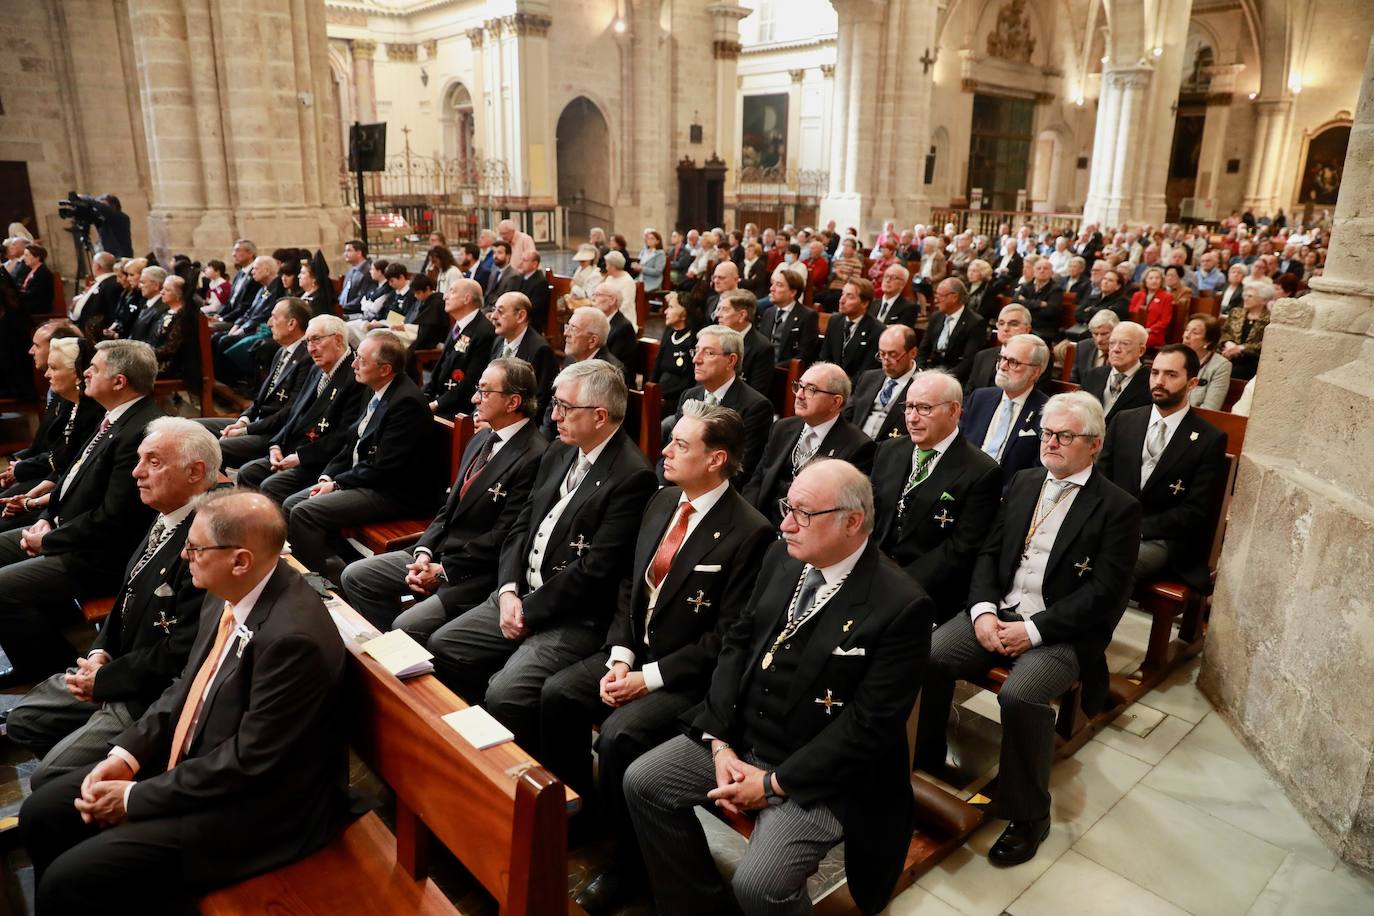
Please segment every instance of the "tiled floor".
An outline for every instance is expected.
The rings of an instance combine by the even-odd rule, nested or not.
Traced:
[[[1331,854],[1195,686],[1199,662],[1194,660],[1071,758],[1056,763],[1051,780],[1054,804],[1052,832],[1033,861],[1010,869],[992,868],[984,856],[1004,825],[1000,820],[987,823],[970,841],[893,901],[887,912],[893,916],[1002,916],[1100,916],[1104,914],[1233,914],[1311,916],[1322,914],[1374,914],[1374,881],[1347,868]],[[964,787],[979,787],[995,774],[997,755],[996,703],[974,692],[964,693],[950,745]],[[0,850],[9,895],[0,892],[0,913],[30,911],[31,872],[21,851],[0,832]],[[0,738],[0,819],[13,814],[27,790],[28,757]],[[1148,627],[1142,616],[1128,612],[1109,656],[1113,670],[1128,673],[1140,660]],[[441,886],[473,913],[494,909],[442,860],[435,864]],[[705,822],[721,867],[729,872],[744,850],[743,841],[709,817]],[[572,857],[570,888],[580,887],[595,869],[595,851],[585,850]],[[814,896],[835,882],[842,861],[838,850],[811,883]],[[626,909],[627,916],[651,913],[643,906]],[[0,693],[0,706],[14,702]]]

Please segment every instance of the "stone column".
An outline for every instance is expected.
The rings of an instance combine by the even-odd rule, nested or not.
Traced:
[[[376,100],[374,66],[374,60],[377,46],[376,42],[368,39],[353,39],[350,43],[352,55],[355,97],[354,102],[354,110],[359,123],[376,123]]]
[[[632,0],[626,4],[628,20],[626,55],[630,63],[622,110],[627,118],[628,138],[625,159],[627,171],[622,173],[621,184],[634,189],[630,210],[615,212],[616,223],[635,228],[626,236],[634,238],[639,229],[648,226],[662,227],[670,223],[667,207],[670,191],[677,184],[667,170],[673,162],[668,81],[660,79],[645,79],[644,75],[663,71],[668,36],[661,23],[664,4],[661,0]]]
[[[1217,215],[1216,191],[1226,164],[1225,146],[1236,78],[1244,68],[1243,63],[1209,67],[1203,72],[1211,78],[1198,165],[1198,176],[1193,195],[1198,202],[1195,216],[1205,219],[1215,219]]]
[[[929,215],[929,204],[923,179],[925,157],[932,139],[930,112],[936,72],[933,65],[928,70],[921,62],[928,44],[932,54],[938,9],[934,0],[903,0],[893,11],[901,17],[889,31],[902,36],[901,42],[888,42],[899,47],[889,74],[895,74],[896,83],[893,92],[891,122],[884,120],[884,133],[890,137],[880,168],[890,190],[879,195],[901,226],[927,222]]]
[[[1131,209],[1140,183],[1141,159],[1146,154],[1145,107],[1153,71],[1149,66],[1109,67],[1103,74],[1091,167],[1089,192],[1084,209],[1084,221],[1108,225],[1119,225],[1141,219]]]
[[[1149,51],[1155,68],[1143,104],[1140,149],[1135,170],[1136,182],[1128,211],[1132,220],[1155,225],[1163,224],[1167,208],[1165,191],[1177,117],[1177,106],[1184,68],[1193,62],[1184,60],[1192,4],[1192,0],[1156,0],[1154,10],[1157,27],[1152,40],[1159,43]]]
[[[1370,588],[1370,559],[1374,554],[1374,476],[1368,472],[1374,448],[1374,259],[1374,215],[1366,205],[1374,194],[1374,50],[1371,46],[1352,130],[1325,274],[1311,281],[1312,292],[1298,300],[1278,300],[1268,328],[1219,573],[1200,685],[1222,714],[1233,723],[1327,843],[1346,860],[1365,869],[1374,868],[1374,711],[1365,688],[1374,672],[1374,611]]]
[[[738,75],[738,60],[741,49],[739,37],[739,22],[750,14],[750,10],[740,7],[732,0],[707,6],[707,12],[712,16],[713,30],[714,84],[714,153],[726,163],[726,208],[733,208],[738,176],[736,154],[739,148]]]
[[[884,85],[888,75],[873,72],[875,61],[879,61],[881,30],[887,6],[885,0],[831,0],[838,14],[837,44],[839,49],[837,68],[840,77],[836,86],[836,115],[833,121],[830,190],[822,204],[823,219],[836,219],[838,224],[853,225],[866,234],[874,220],[875,119],[878,109],[878,98],[872,87]]]
[[[1286,93],[1278,98],[1261,98],[1255,102],[1257,116],[1250,168],[1243,205],[1258,215],[1275,212],[1277,189],[1291,121],[1293,98]]]

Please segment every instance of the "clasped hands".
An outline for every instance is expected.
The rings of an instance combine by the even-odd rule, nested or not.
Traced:
[[[426,596],[432,595],[438,589],[440,582],[440,574],[443,569],[442,565],[431,561],[428,554],[419,554],[406,568],[405,584],[417,595]]]
[[[616,661],[598,683],[601,701],[612,708],[622,706],[649,693],[643,673],[631,671],[629,664],[623,661]]]
[[[296,468],[300,465],[300,459],[298,453],[294,453],[284,457],[279,446],[272,446],[269,451],[269,462],[273,473]]]
[[[73,673],[64,674],[64,683],[69,692],[76,700],[84,702],[93,702],[93,687],[97,671],[108,661],[108,656],[101,652],[97,652],[94,658],[80,657],[76,658],[77,670]]]
[[[1003,622],[993,613],[983,613],[974,622],[975,635],[980,645],[988,651],[1012,657],[1016,657],[1033,648],[1024,622]]]
[[[103,827],[112,827],[124,821],[127,815],[124,805],[125,792],[132,783],[134,773],[128,764],[119,757],[110,756],[98,763],[82,780],[80,796],[74,800],[74,805],[84,822],[88,824],[94,823]]]
[[[504,592],[499,597],[500,618],[499,622],[502,635],[509,640],[518,640],[529,634],[529,629],[524,625],[523,600],[514,592]]]
[[[768,799],[764,793],[764,771],[741,760],[730,747],[726,746],[713,755],[717,787],[706,794],[721,809],[733,814],[762,809],[768,805]],[[775,793],[782,796],[781,788],[775,781]],[[716,741],[713,745],[720,746]]]
[[[20,547],[31,557],[40,556],[42,549],[42,542],[47,533],[53,530],[52,524],[47,519],[40,519],[31,526],[21,532]]]

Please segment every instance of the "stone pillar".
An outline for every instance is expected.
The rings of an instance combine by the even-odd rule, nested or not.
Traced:
[[[750,10],[740,7],[732,0],[707,6],[707,12],[712,16],[713,30],[714,84],[714,153],[726,163],[726,209],[734,207],[738,174],[735,154],[739,149],[738,72],[738,60],[741,49],[739,37],[739,22],[750,14]],[[666,218],[662,224],[669,225],[670,221]]]
[[[643,74],[662,72],[668,36],[662,25],[663,0],[632,0],[627,3],[628,29],[624,36],[628,44],[624,58],[631,63],[626,76],[623,110],[626,128],[625,161],[628,170],[622,174],[621,184],[634,190],[629,209],[623,212],[618,208],[615,215],[617,224],[634,227],[627,237],[633,239],[644,226],[662,227],[671,223],[666,209],[671,189],[675,190],[676,182],[667,169],[673,164],[668,80],[645,80]]]
[[[1357,867],[1374,868],[1374,713],[1365,688],[1374,672],[1374,611],[1370,588],[1370,557],[1374,555],[1374,478],[1367,469],[1374,450],[1374,340],[1374,259],[1374,215],[1366,205],[1374,194],[1374,48],[1372,44],[1352,130],[1325,274],[1311,281],[1312,293],[1298,300],[1278,300],[1266,337],[1213,605],[1200,686],[1226,718],[1231,721],[1333,850]],[[1286,114],[1272,105],[1271,116]]]
[[[889,75],[895,75],[896,83],[893,90],[891,120],[884,120],[883,134],[889,138],[879,168],[890,189],[878,195],[902,227],[926,222],[929,218],[929,204],[923,179],[925,156],[931,143],[932,131],[930,120],[931,100],[935,82],[934,65],[928,68],[919,61],[928,52],[933,53],[938,9],[934,0],[904,0],[892,11],[899,17],[892,30],[904,37],[900,42],[888,41],[898,48]]]
[[[1141,179],[1141,158],[1147,154],[1148,143],[1145,128],[1145,108],[1154,69],[1147,66],[1109,67],[1103,74],[1090,176],[1090,187],[1084,210],[1084,221],[1109,226],[1141,221],[1139,215],[1132,212]]]
[[[354,83],[354,110],[359,123],[375,123],[377,119],[374,62],[377,45],[375,41],[364,39],[353,39],[350,43],[352,55]]]
[[[1157,29],[1152,33],[1157,44],[1149,50],[1155,69],[1143,103],[1140,156],[1136,156],[1136,182],[1128,210],[1133,220],[1156,226],[1164,222],[1167,208],[1165,192],[1177,118],[1177,106],[1184,68],[1193,64],[1184,60],[1192,4],[1192,0],[1156,0],[1154,11]]]
[[[1193,195],[1197,202],[1195,217],[1214,220],[1217,216],[1216,190],[1226,165],[1226,143],[1236,78],[1244,68],[1243,63],[1208,67],[1204,72],[1211,79],[1198,164],[1198,176]]]
[[[883,21],[887,8],[886,0],[831,0],[838,14],[837,45],[839,49],[836,116],[833,122],[830,189],[821,207],[823,218],[858,227],[861,233],[867,233],[874,222],[876,122],[879,101],[872,87],[883,85],[887,75],[874,73],[874,62],[879,60]]]
[[[1258,215],[1275,212],[1277,191],[1288,133],[1290,129],[1293,104],[1293,97],[1286,93],[1278,98],[1261,98],[1254,103],[1257,115],[1254,140],[1243,206]]]

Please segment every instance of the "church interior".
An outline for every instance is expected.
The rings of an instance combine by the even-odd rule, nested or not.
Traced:
[[[38,0],[3,7],[0,49],[0,912],[58,914],[96,885],[129,912],[1145,914],[1374,913],[1374,715],[1359,686],[1374,675],[1374,611],[1365,577],[1374,548],[1374,215],[1374,3],[1289,0]]]

